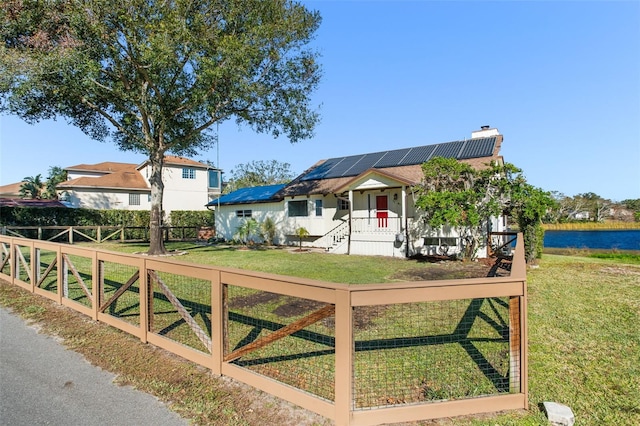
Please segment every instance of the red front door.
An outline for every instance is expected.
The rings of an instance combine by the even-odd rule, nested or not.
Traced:
[[[385,228],[388,226],[388,197],[385,195],[376,196],[376,214],[378,227]]]

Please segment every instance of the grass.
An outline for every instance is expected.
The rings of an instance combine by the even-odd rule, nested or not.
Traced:
[[[577,222],[565,223],[543,224],[543,228],[546,230],[625,230],[640,229],[640,222],[605,221],[603,222]]]
[[[465,425],[540,425],[548,423],[538,407],[543,401],[554,401],[571,406],[579,424],[640,425],[640,339],[640,267],[636,266],[637,254],[627,260],[626,253],[610,253],[609,258],[588,258],[592,253],[582,251],[562,255],[545,253],[538,268],[529,272],[529,395],[531,407],[529,411],[445,420],[435,423]],[[138,341],[132,337],[99,323],[94,323],[71,311],[9,285],[0,284],[0,303],[42,325],[44,332],[60,335],[69,347],[84,354],[93,363],[118,374],[122,383],[131,384],[172,404],[173,409],[198,424],[224,425],[231,424],[262,425],[266,417],[278,424],[318,424],[324,421],[303,411],[292,411],[254,391],[229,387],[227,382],[213,378],[204,370]],[[408,271],[417,264],[403,260],[373,257],[326,255],[313,253],[291,254],[283,250],[245,251],[223,250],[184,244],[170,247],[187,251],[182,260],[259,270],[331,281],[356,283],[393,281],[400,270]],[[457,371],[444,369],[451,364],[444,361],[426,372],[452,376],[446,387],[426,375],[414,385],[425,398],[443,398],[469,391],[457,389]],[[402,355],[385,359],[369,359],[369,352],[358,353],[356,361],[363,368],[381,361],[393,370],[404,369],[411,372],[426,359],[411,359],[411,353],[399,348],[393,350]],[[384,337],[384,317],[394,317],[394,325],[401,326],[407,315],[393,310],[368,313],[377,320],[362,328],[363,340]],[[483,315],[494,315],[494,322],[499,324],[498,310],[483,305]],[[113,245],[127,251],[145,251],[144,245]],[[461,315],[457,310],[446,307],[448,315]],[[462,352],[451,355],[452,359],[469,356]],[[499,350],[491,363],[500,364]],[[238,332],[238,340],[249,331],[245,329]],[[326,332],[322,323],[313,331]],[[425,315],[433,325],[438,318]],[[413,325],[407,324],[406,333],[410,335]],[[443,330],[431,329],[430,333],[443,334]],[[453,353],[459,347],[457,343],[450,346]],[[312,379],[303,375],[297,379],[303,381]],[[280,305],[272,304],[268,308],[272,311]],[[376,377],[384,383],[384,373]],[[433,309],[427,309],[428,315],[433,315]],[[250,297],[244,292],[237,297]],[[489,329],[479,333],[493,332]]]

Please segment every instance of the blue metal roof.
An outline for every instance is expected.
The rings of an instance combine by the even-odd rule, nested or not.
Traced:
[[[285,184],[279,184],[275,185],[261,186],[254,187],[242,188],[228,194],[224,195],[219,198],[219,205],[240,204],[248,204],[268,202],[272,201],[276,201],[280,198],[274,198],[276,193],[286,186]],[[218,206],[218,199],[214,199],[207,204],[207,206]]]

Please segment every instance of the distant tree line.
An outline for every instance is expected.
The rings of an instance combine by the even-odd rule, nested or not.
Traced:
[[[592,192],[584,193],[573,196],[567,196],[564,194],[556,191],[551,193],[557,205],[550,210],[545,218],[545,222],[552,223],[585,222],[602,222],[606,220],[614,220],[627,222],[640,221],[640,199],[628,199],[618,202],[613,201],[600,196]]]

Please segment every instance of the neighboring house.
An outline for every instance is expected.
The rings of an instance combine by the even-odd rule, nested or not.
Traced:
[[[139,165],[126,163],[106,162],[95,164],[82,164],[66,168],[68,180],[56,186],[61,200],[71,207],[99,209],[151,210],[151,191],[148,179],[151,173],[151,166],[148,160]],[[167,218],[172,210],[205,210],[204,205],[221,194],[220,170],[196,161],[180,157],[166,156],[163,171],[164,192],[163,197],[163,209]]]
[[[572,220],[583,220],[585,221],[590,219],[590,212],[588,211],[578,211],[580,212],[576,212],[569,215],[569,219]]]
[[[0,186],[0,197],[10,199],[17,199],[21,198],[20,190],[24,182],[19,182]]]
[[[306,228],[311,235],[304,241],[305,246],[321,247],[330,252],[405,257],[417,254],[432,254],[445,251],[450,255],[460,250],[460,238],[452,229],[433,230],[424,224],[415,209],[412,188],[422,180],[423,176],[421,165],[433,157],[455,158],[480,169],[490,162],[504,162],[499,153],[503,137],[497,130],[485,127],[473,133],[471,139],[417,147],[329,159],[318,162],[287,185],[241,189],[211,202],[207,206],[216,209],[216,235],[231,240],[244,219],[251,217],[260,222],[271,216],[278,229],[275,244],[296,244],[295,230],[301,227]],[[494,231],[504,231],[504,218],[493,218],[487,227]]]

